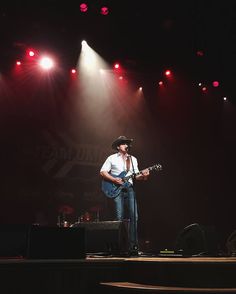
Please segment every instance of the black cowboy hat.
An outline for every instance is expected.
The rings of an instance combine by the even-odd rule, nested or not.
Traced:
[[[125,136],[119,136],[112,144],[112,149],[113,149],[117,150],[117,146],[121,145],[122,144],[127,144],[129,145],[132,141],[133,143],[133,139],[129,139]]]

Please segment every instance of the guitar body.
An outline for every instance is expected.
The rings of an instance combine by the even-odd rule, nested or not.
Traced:
[[[116,175],[110,174],[114,177],[118,177],[122,179],[124,183],[121,185],[114,184],[113,182],[103,179],[102,182],[102,190],[105,195],[110,198],[114,198],[118,196],[120,194],[121,190],[127,188],[131,186],[131,184],[129,181],[129,179],[138,175],[142,174],[142,171],[133,174],[130,172],[123,171],[118,175]],[[160,164],[156,164],[152,166],[147,168],[149,171],[162,170],[162,166]]]
[[[110,198],[116,198],[120,193],[122,189],[127,188],[131,186],[131,183],[127,181],[125,181],[122,185],[118,185],[113,183],[110,181],[103,179],[102,182],[102,190],[105,195]],[[118,177],[124,179],[127,173],[124,171],[118,175],[111,175],[114,177]]]

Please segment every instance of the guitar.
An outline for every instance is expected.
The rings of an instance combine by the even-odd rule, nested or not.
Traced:
[[[110,198],[114,198],[118,196],[122,189],[124,189],[130,187],[132,184],[128,180],[141,174],[143,170],[136,173],[129,174],[129,172],[124,171],[118,175],[114,175],[110,174],[114,177],[118,177],[121,178],[124,183],[121,185],[115,184],[112,182],[108,180],[103,179],[102,182],[102,190],[105,195]],[[147,169],[150,171],[158,170],[162,170],[162,166],[160,164],[156,164],[152,166],[145,169]]]

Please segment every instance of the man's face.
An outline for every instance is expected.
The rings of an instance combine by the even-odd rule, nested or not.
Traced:
[[[118,146],[118,150],[122,152],[126,152],[127,150],[128,144],[124,143],[125,144],[122,144]]]

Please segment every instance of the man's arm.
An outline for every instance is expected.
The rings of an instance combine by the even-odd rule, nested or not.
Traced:
[[[143,169],[145,170],[142,170],[140,174],[135,177],[136,180],[147,180],[149,175],[149,170],[147,169]],[[133,165],[135,173],[138,173],[139,172],[138,163],[137,159],[136,158],[132,156],[133,161]]]
[[[108,180],[114,183],[115,184],[119,184],[119,185],[123,184],[123,182],[121,178],[117,177],[113,177],[109,172],[110,171],[112,166],[111,162],[111,158],[109,157],[108,157],[101,168],[100,173],[101,176],[106,180]]]
[[[136,176],[136,180],[147,180],[149,176],[149,174],[150,174],[148,169],[144,169],[146,170],[142,170],[140,175]]]
[[[100,171],[100,175],[106,180],[108,180],[114,183],[115,184],[117,184],[122,185],[123,183],[122,179],[118,177],[114,177],[110,175],[107,171]]]

